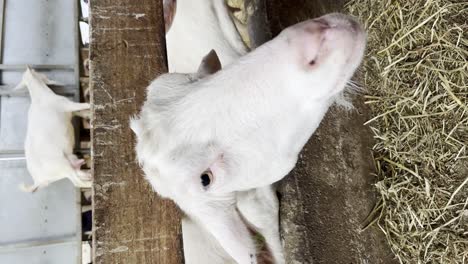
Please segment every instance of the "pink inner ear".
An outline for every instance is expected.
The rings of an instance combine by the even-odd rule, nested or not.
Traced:
[[[81,167],[85,162],[85,160],[83,159],[79,159],[71,161],[71,164],[74,169],[79,170]]]
[[[220,154],[216,159],[210,166],[209,168],[211,171],[214,178],[213,180],[214,182],[222,175],[224,175],[225,167],[224,158],[224,154]]]

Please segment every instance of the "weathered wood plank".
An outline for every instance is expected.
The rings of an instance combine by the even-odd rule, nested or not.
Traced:
[[[165,263],[170,264],[183,262],[181,243],[180,213],[172,202],[160,199],[151,189],[144,178],[135,160],[134,145],[135,139],[129,127],[129,117],[137,113],[145,99],[145,87],[158,75],[167,71],[163,19],[161,1],[149,0],[93,0],[90,7],[91,13],[90,73],[91,98],[94,114],[92,121],[92,134],[93,168],[95,180],[93,197],[94,215],[94,263]]]

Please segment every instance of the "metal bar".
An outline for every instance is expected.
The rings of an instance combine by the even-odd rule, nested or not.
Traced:
[[[74,30],[75,56],[75,68],[74,68],[76,88],[75,101],[80,101],[80,56],[81,36],[79,24],[80,19],[81,15],[81,5],[80,0],[74,0]],[[82,226],[81,199],[81,191],[75,191],[75,198],[79,207],[76,212],[77,225],[77,229],[81,232],[77,232],[75,236],[76,241],[77,240],[81,242],[78,245],[77,263],[82,263],[82,243],[81,245],[82,237]],[[76,118],[74,122],[75,136],[75,146],[80,146],[80,123]]]
[[[15,161],[26,160],[26,158],[24,157],[1,157],[1,154],[0,156],[0,161]]]
[[[5,2],[5,0],[0,0],[0,64],[3,60],[3,44],[4,26]]]
[[[28,66],[33,69],[40,70],[57,70],[74,71],[76,66],[72,65],[54,64],[0,64],[0,70],[22,71],[25,71]]]
[[[21,90],[17,91],[12,89],[16,86],[14,85],[0,85],[0,96],[9,96],[22,97],[29,96],[29,94],[27,90]],[[76,86],[74,85],[65,85],[63,86],[49,86],[54,93],[57,94],[67,96],[74,96],[75,94]]]
[[[5,0],[0,0],[0,63],[3,63],[3,47],[4,25],[5,4]],[[3,76],[1,74],[0,76],[0,82],[4,81],[3,80]],[[1,97],[0,100],[0,108],[2,103],[1,102]],[[1,119],[1,111],[0,113],[0,121]]]
[[[4,150],[0,150],[0,155],[3,154],[11,154],[15,155],[16,154],[20,155],[24,154],[24,150],[22,149],[2,149]]]
[[[73,5],[74,11],[74,26],[73,30],[74,34],[75,52],[74,72],[75,78],[75,83],[77,88],[74,95],[74,101],[80,102],[80,47],[81,41],[79,25],[79,19],[81,15],[80,4],[80,0],[75,0]],[[75,118],[73,121],[75,136],[75,146],[80,146],[80,122]],[[80,239],[81,242],[81,236]]]
[[[25,160],[24,151],[25,150],[0,150],[0,161],[12,161]]]
[[[13,155],[20,156],[24,156],[24,149],[2,149],[4,150],[0,150],[0,158],[3,155],[8,155],[15,156]],[[90,152],[90,150],[86,148],[74,148],[74,152],[77,152],[83,154],[89,154]],[[10,157],[8,156],[6,156],[6,157]],[[4,158],[5,156],[3,156]]]
[[[76,236],[74,234],[73,236],[69,236],[56,238],[43,239],[37,240],[32,240],[21,242],[6,244],[0,244],[0,252],[4,252],[13,251],[17,250],[21,248],[30,248],[48,246],[52,245],[71,244],[78,243],[81,247],[81,242],[76,240]]]

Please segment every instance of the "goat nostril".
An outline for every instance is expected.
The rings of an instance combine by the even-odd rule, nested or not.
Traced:
[[[211,180],[210,179],[208,175],[207,174],[203,174],[201,177],[203,187],[204,186],[205,187],[209,185]]]
[[[200,176],[201,182],[204,187],[206,187],[210,185],[212,176],[211,172],[207,171],[205,172]]]
[[[318,23],[321,27],[325,29],[330,27],[329,23],[326,20],[322,19],[318,18],[320,19],[315,19],[314,22]]]

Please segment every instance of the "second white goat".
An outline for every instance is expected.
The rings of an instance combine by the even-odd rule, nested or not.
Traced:
[[[68,178],[76,187],[91,188],[91,174],[80,170],[81,165],[85,162],[73,154],[74,140],[74,130],[71,122],[73,114],[88,118],[90,105],[86,103],[76,103],[63,96],[56,95],[47,85],[56,83],[49,80],[46,76],[28,68],[24,74],[21,82],[15,89],[21,89],[28,88],[31,99],[31,103],[28,115],[28,123],[25,144],[25,154],[28,170],[34,181],[34,185],[30,186],[20,185],[22,190],[28,192],[33,192],[63,178]]]

